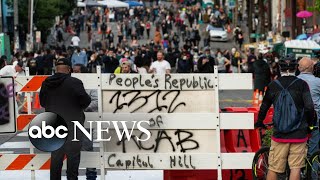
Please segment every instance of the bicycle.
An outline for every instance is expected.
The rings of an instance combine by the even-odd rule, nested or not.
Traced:
[[[267,176],[269,164],[268,166],[268,159],[269,155],[270,147],[261,147],[255,154],[252,165],[252,171],[253,179],[256,180],[265,180]],[[305,168],[302,168],[300,179],[310,180],[311,179],[318,179],[319,177],[318,175],[320,171],[320,150],[313,153],[310,157],[310,158],[305,157],[306,163],[306,164]],[[287,163],[286,169],[284,173],[278,174],[278,179],[288,179],[290,175],[290,169],[288,164]],[[317,127],[310,127],[311,130],[315,130],[319,128]],[[274,124],[264,124],[268,127],[270,127]]]

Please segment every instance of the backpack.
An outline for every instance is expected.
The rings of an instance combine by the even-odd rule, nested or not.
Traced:
[[[300,127],[302,118],[303,118],[304,114],[304,109],[302,112],[298,112],[294,101],[291,95],[287,89],[299,79],[295,79],[295,80],[291,82],[287,88],[284,88],[281,84],[279,80],[275,80],[275,81],[282,89],[275,103],[274,104],[274,113],[273,120],[274,126],[279,132],[283,133],[287,133],[292,132],[296,130]]]

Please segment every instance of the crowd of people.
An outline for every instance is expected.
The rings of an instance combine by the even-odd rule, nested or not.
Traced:
[[[191,73],[195,72],[204,73],[213,73],[213,65],[219,65],[219,72],[245,72],[245,62],[242,62],[241,56],[237,49],[227,50],[218,50],[214,52],[210,47],[210,40],[209,33],[203,27],[207,24],[217,24],[221,26],[229,26],[232,18],[227,15],[228,10],[218,6],[203,8],[198,4],[191,5],[191,3],[173,5],[171,2],[170,6],[162,5],[157,5],[145,7],[137,7],[128,9],[122,8],[111,9],[107,8],[96,8],[78,9],[78,13],[71,17],[66,16],[57,23],[55,27],[54,36],[56,44],[52,47],[34,52],[19,52],[15,54],[12,60],[22,62],[22,68],[29,67],[30,75],[51,75],[54,71],[55,61],[63,57],[69,59],[73,65],[77,64],[81,64],[88,68],[88,72],[96,72],[97,66],[102,66],[103,73],[121,73],[122,64],[130,64],[130,73]],[[169,64],[164,71],[159,70],[155,71],[153,62],[157,62],[160,57]],[[88,44],[81,45],[84,37],[88,39]],[[117,32],[113,32],[112,26],[116,23]],[[87,32],[87,36],[79,36],[85,32]],[[200,44],[201,39],[205,39],[204,44]],[[110,14],[114,14],[114,18],[110,18]],[[72,43],[67,46],[69,39]],[[113,20],[115,23],[111,24]]]
[[[208,24],[222,26],[229,30],[232,25],[232,14],[228,9],[218,6],[203,8],[198,3],[188,4],[170,4],[170,6],[158,5],[125,9],[94,8],[80,9],[76,15],[72,17],[65,16],[55,27],[54,34],[55,44],[50,48],[33,52],[16,52],[11,60],[4,56],[0,57],[0,76],[10,76],[25,75],[25,70],[28,66],[30,75],[51,75],[60,73],[67,74],[72,71],[77,72],[97,73],[97,67],[101,66],[102,73],[133,73],[146,74],[151,73],[160,75],[174,73],[214,73],[214,66],[218,67],[218,73],[252,73],[254,77],[254,88],[264,92],[266,87],[268,87],[261,109],[256,127],[263,127],[263,121],[268,110],[275,99],[275,95],[281,91],[277,84],[269,82],[277,78],[281,84],[288,88],[293,83],[298,82],[292,87],[298,89],[293,99],[298,104],[303,104],[297,108],[299,112],[304,108],[311,118],[314,110],[311,98],[320,95],[314,88],[310,95],[308,87],[312,87],[312,82],[297,81],[294,75],[299,70],[302,74],[299,78],[308,81],[313,65],[311,59],[303,59],[297,69],[298,60],[287,57],[284,59],[270,49],[264,53],[260,53],[253,49],[242,51],[244,40],[244,34],[239,26],[234,27],[233,38],[240,48],[224,49],[210,49],[210,34],[204,27]],[[303,121],[298,129],[299,133],[289,137],[284,133],[280,132],[273,137],[273,147],[282,142],[291,143],[290,139],[300,138],[305,139],[306,133],[302,130],[309,122]],[[277,164],[272,164],[270,177],[274,177],[273,172],[282,172],[285,164],[281,163]],[[296,168],[302,166],[302,161],[296,161],[293,156],[292,163],[298,163],[291,166]],[[304,150],[305,142],[299,141],[300,149]],[[298,171],[293,171],[291,176],[297,176]],[[83,45],[84,37],[88,43]],[[314,145],[314,149],[319,149],[318,145]],[[319,109],[317,105],[316,110],[319,115]],[[81,33],[87,35],[82,37]],[[68,46],[68,41],[72,42]],[[58,62],[63,62],[59,66]],[[111,27],[115,24],[116,28]],[[277,151],[272,153],[281,153]],[[283,149],[291,149],[283,147]]]

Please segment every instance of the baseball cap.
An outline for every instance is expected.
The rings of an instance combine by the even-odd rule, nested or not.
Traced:
[[[71,67],[71,64],[69,60],[65,58],[62,58],[58,60],[57,59],[56,66],[61,65],[66,65]]]

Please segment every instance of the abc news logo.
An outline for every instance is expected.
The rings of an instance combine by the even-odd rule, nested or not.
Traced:
[[[28,133],[30,141],[36,148],[42,151],[50,152],[55,151],[59,149],[65,144],[67,140],[76,141],[82,140],[79,136],[80,132],[85,136],[91,141],[93,140],[92,134],[93,130],[93,123],[96,123],[97,131],[97,138],[93,141],[110,141],[112,137],[105,139],[102,136],[102,132],[109,133],[110,121],[88,121],[90,125],[89,131],[82,125],[77,121],[71,121],[73,128],[73,133],[70,134],[67,127],[68,127],[64,119],[60,116],[54,113],[50,112],[46,112],[38,115],[32,120],[29,126]],[[150,121],[129,121],[133,124],[130,133],[127,127],[127,121],[111,121],[112,124],[120,142],[125,135],[127,140],[130,141],[133,130],[135,126],[140,132],[144,133],[147,137],[143,139],[138,137],[135,137],[137,141],[146,141],[150,139],[151,135],[150,131],[142,126],[143,123],[150,125]],[[104,129],[101,125],[106,124],[107,128]],[[74,137],[69,137],[72,134]],[[120,128],[118,123],[121,124]]]

